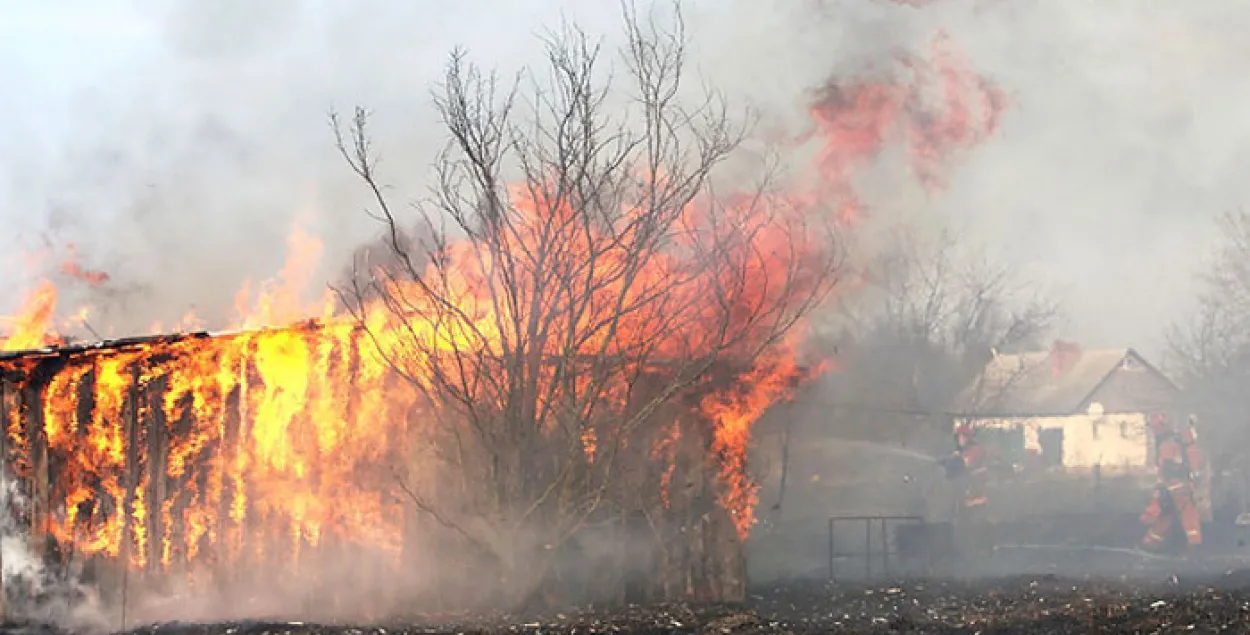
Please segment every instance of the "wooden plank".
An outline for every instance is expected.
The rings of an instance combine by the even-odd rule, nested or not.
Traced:
[[[223,428],[216,459],[219,465],[218,474],[222,481],[222,493],[218,508],[216,558],[218,565],[215,572],[216,583],[220,592],[230,587],[234,581],[232,575],[237,555],[233,550],[240,530],[231,520],[232,503],[237,494],[234,483],[231,478],[232,465],[237,451],[240,422],[242,411],[240,404],[242,397],[242,386],[237,386],[225,398],[226,402],[222,410]]]
[[[148,477],[147,507],[148,563],[148,572],[162,571],[162,553],[164,536],[167,529],[163,525],[163,504],[168,494],[166,474],[167,452],[166,418],[162,406],[164,393],[168,385],[168,378],[162,378],[147,387],[148,395],[148,418],[140,424],[146,429],[147,438],[146,465]]]
[[[134,506],[138,481],[140,434],[139,426],[140,406],[140,364],[134,363],[131,369],[131,379],[128,391],[128,408],[123,408],[126,418],[123,437],[125,446],[125,466],[123,474],[125,495],[122,507],[123,523],[120,564],[121,572],[121,630],[127,629],[127,618],[132,551],[136,537],[134,525]]]
[[[35,553],[41,554],[47,551],[48,514],[50,503],[48,448],[43,423],[43,411],[40,396],[42,387],[33,379],[26,384],[21,392],[23,410],[27,415],[27,436],[31,454],[32,484],[30,518],[30,534],[32,547]],[[65,550],[71,550],[73,545],[64,545]]]
[[[245,578],[247,586],[256,584],[260,570],[267,568],[263,559],[269,555],[265,550],[254,503],[254,492],[249,488],[250,480],[244,479],[241,493],[245,498],[245,513],[239,525],[238,552],[240,557],[236,563],[240,568],[234,575]],[[251,421],[248,415],[248,403],[252,378],[250,353],[243,357],[239,369],[240,376],[238,409],[237,453],[243,452],[243,440],[251,435]]]

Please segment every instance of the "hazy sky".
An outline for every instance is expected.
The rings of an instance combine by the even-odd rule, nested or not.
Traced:
[[[339,258],[374,229],[360,212],[360,191],[334,155],[324,115],[330,108],[373,107],[391,182],[420,183],[440,139],[427,92],[452,46],[466,45],[475,60],[513,70],[537,54],[536,31],[564,13],[599,33],[617,28],[620,5],[614,0],[250,1],[117,0],[112,2],[0,0],[0,122],[0,250],[37,248],[42,236],[79,245],[85,263],[114,275],[115,321],[123,328],[178,316],[193,304],[210,313],[228,302],[244,277],[267,277],[281,265],[284,239],[297,216],[326,240],[328,257]],[[880,0],[698,0],[687,3],[700,73],[795,128],[802,128],[806,91],[836,72],[846,77],[880,67],[900,48],[921,52],[936,29],[947,29],[971,62],[1008,91],[1013,103],[998,136],[952,165],[950,192],[926,201],[884,185],[868,195],[879,205],[960,223],[1059,291],[1070,320],[1063,335],[1093,346],[1135,346],[1152,351],[1166,322],[1182,314],[1191,292],[1191,273],[1213,241],[1211,217],[1248,200],[1250,159],[1250,73],[1246,69],[1250,16],[1236,0],[1143,3],[1137,0],[951,0],[916,9]],[[30,274],[12,260],[0,260],[0,312],[11,307]]]

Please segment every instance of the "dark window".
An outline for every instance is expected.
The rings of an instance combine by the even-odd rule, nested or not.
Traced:
[[[1041,452],[1043,464],[1048,467],[1062,465],[1063,459],[1063,432],[1062,428],[1048,428],[1039,430],[1038,436]]]

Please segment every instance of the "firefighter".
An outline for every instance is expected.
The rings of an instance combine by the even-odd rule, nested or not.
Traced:
[[[956,474],[962,485],[962,496],[957,498],[956,524],[958,528],[955,547],[962,555],[963,565],[975,568],[978,563],[991,554],[994,542],[990,525],[986,514],[988,469],[985,448],[976,441],[973,427],[961,425],[955,429],[954,439],[957,449],[949,456],[950,471]]]
[[[1190,475],[1190,481],[1193,500],[1199,511],[1200,522],[1211,522],[1210,493],[1210,475],[1205,473],[1206,461],[1198,442],[1197,419],[1191,415],[1187,427],[1180,434]]]
[[[968,511],[983,509],[987,502],[986,489],[986,483],[988,472],[984,448],[976,440],[973,428],[967,425],[960,425],[955,432],[955,439],[957,447],[953,457],[962,461],[962,470],[965,480],[965,488],[963,500],[963,508]]]
[[[1194,484],[1190,461],[1190,447],[1197,448],[1185,442],[1185,437],[1173,431],[1162,414],[1154,414],[1148,418],[1149,429],[1155,440],[1158,481],[1149,504],[1141,516],[1141,521],[1149,527],[1142,541],[1143,548],[1154,552],[1162,549],[1173,525],[1179,522],[1185,533],[1187,546],[1191,552],[1202,544],[1201,518],[1194,496]]]
[[[1179,434],[1180,441],[1184,449],[1186,462],[1190,472],[1191,481],[1196,485],[1201,477],[1200,472],[1202,468],[1204,460],[1200,449],[1197,442],[1198,438],[1195,419],[1191,416],[1188,427]]]

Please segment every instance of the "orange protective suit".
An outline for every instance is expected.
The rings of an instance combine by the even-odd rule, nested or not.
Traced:
[[[974,440],[972,429],[965,426],[957,430],[956,437],[959,446],[957,451],[964,464],[965,490],[963,505],[965,509],[976,509],[983,508],[988,501],[987,492],[988,469],[985,449]]]
[[[1141,516],[1142,523],[1149,526],[1142,543],[1143,548],[1154,550],[1162,548],[1172,527],[1178,523],[1184,529],[1187,544],[1191,547],[1198,547],[1202,542],[1202,533],[1200,513],[1195,501],[1192,477],[1190,470],[1190,449],[1181,437],[1167,430],[1156,430],[1158,481],[1150,502]]]

